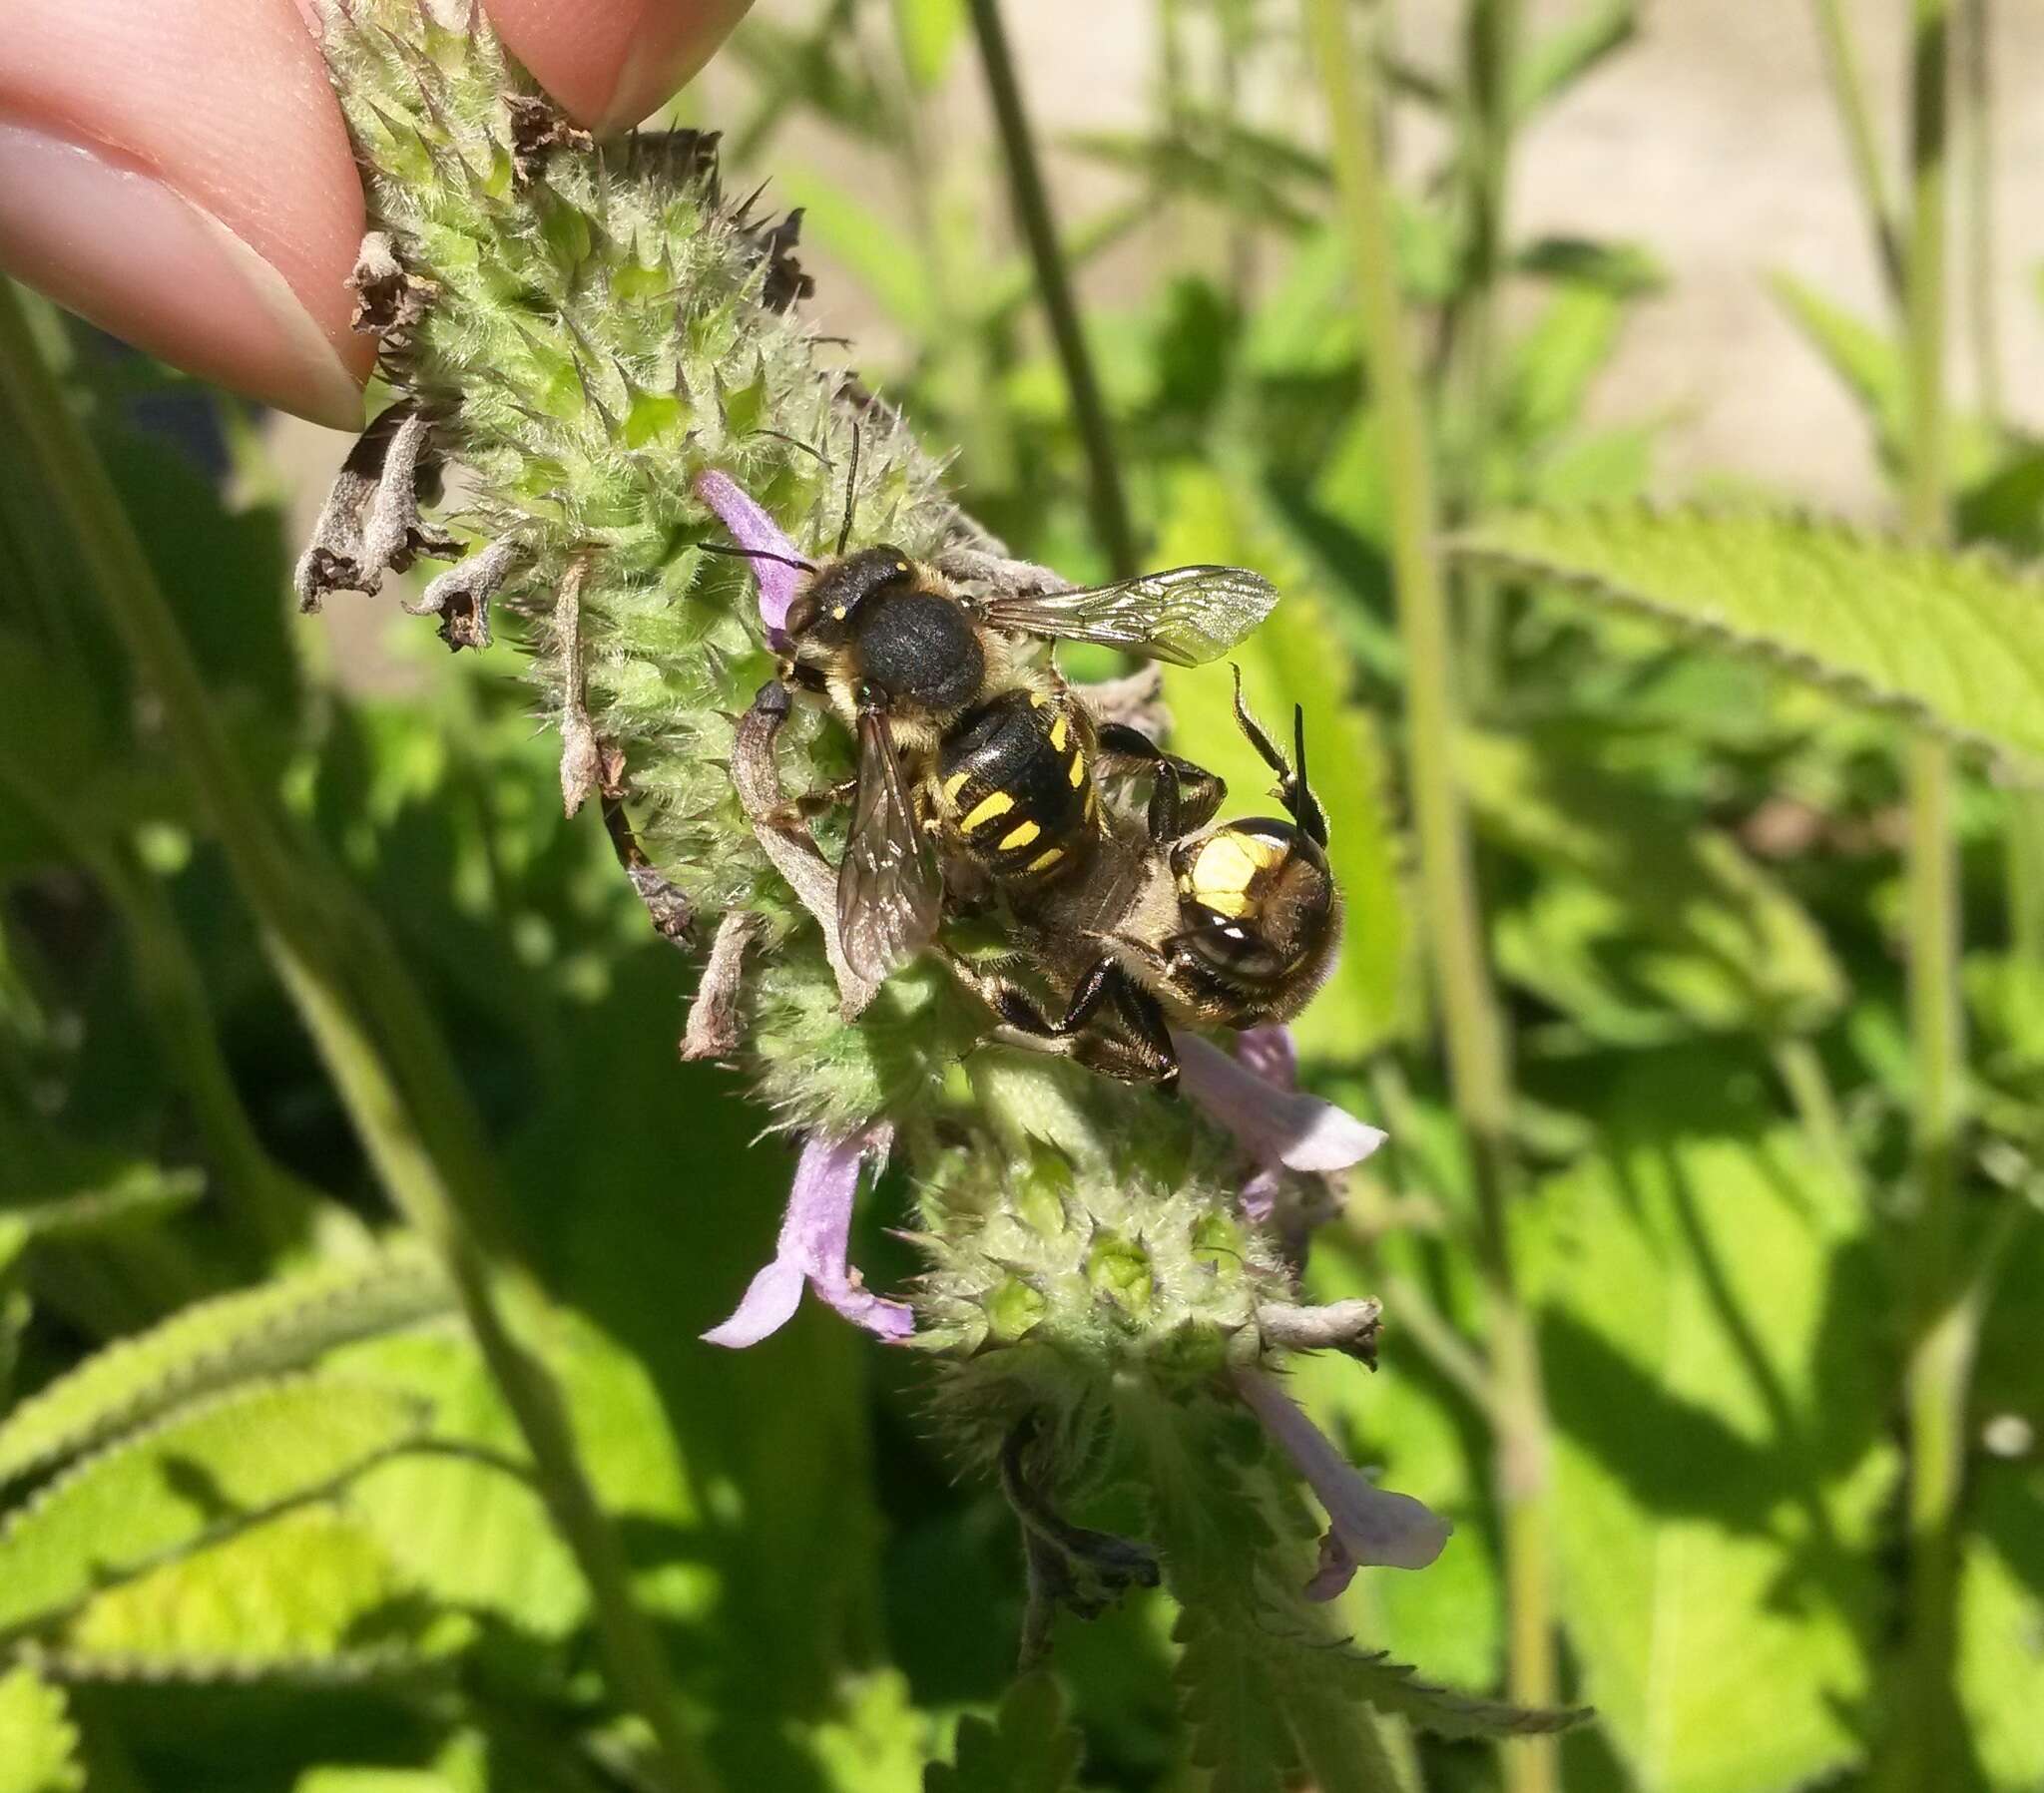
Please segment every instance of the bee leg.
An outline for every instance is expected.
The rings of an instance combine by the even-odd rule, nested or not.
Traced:
[[[1041,1053],[1072,1058],[1094,1070],[1130,1082],[1176,1085],[1180,1067],[1161,1008],[1112,956],[1102,956],[1082,976],[1061,1018],[1048,1018],[1027,991],[1003,977],[978,973],[946,956],[951,971],[984,1002],[1001,1024],[995,1037],[1005,1044]]]
[[[1208,824],[1226,796],[1226,780],[1193,762],[1165,751],[1127,723],[1105,722],[1099,727],[1096,766],[1104,779],[1149,774],[1154,779],[1147,814],[1148,830],[1155,841],[1172,842]]]
[[[784,801],[774,813],[773,821],[778,827],[791,828],[851,801],[857,795],[858,781],[855,774],[822,788],[803,792]]]

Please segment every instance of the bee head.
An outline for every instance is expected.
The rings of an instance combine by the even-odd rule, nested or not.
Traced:
[[[1182,927],[1167,949],[1174,964],[1201,987],[1219,987],[1253,1006],[1261,1019],[1295,1013],[1323,978],[1339,936],[1341,904],[1322,846],[1291,820],[1261,817],[1224,824],[1178,845],[1172,856]]]

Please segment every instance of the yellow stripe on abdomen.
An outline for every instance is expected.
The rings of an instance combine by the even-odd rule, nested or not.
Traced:
[[[970,833],[1008,813],[1014,806],[1014,797],[1008,793],[996,790],[984,797],[962,821],[960,825],[963,831]]]

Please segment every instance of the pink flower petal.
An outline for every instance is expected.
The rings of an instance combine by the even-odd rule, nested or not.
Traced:
[[[756,559],[751,562],[759,586],[761,619],[770,637],[777,638],[783,633],[786,616],[802,575],[798,566],[783,565],[782,561],[800,561],[804,558],[765,510],[728,475],[713,468],[699,472],[692,486],[696,496],[719,517],[739,547],[757,555],[776,555],[782,560]]]
[[[1326,1173],[1348,1168],[1372,1154],[1385,1140],[1386,1134],[1334,1106],[1305,1094],[1280,1090],[1244,1064],[1200,1037],[1174,1028],[1171,1035],[1181,1064],[1181,1088],[1222,1125],[1235,1134],[1260,1167],[1278,1165],[1294,1170]]]
[[[1262,1371],[1247,1369],[1234,1372],[1235,1387],[1272,1437],[1285,1451],[1328,1515],[1330,1531],[1322,1538],[1319,1565],[1304,1589],[1312,1599],[1330,1599],[1344,1589],[1358,1565],[1421,1569],[1436,1560],[1454,1528],[1413,1497],[1378,1489],[1350,1465],[1275,1380]]]
[[[757,1343],[786,1323],[796,1310],[805,1283],[842,1317],[890,1341],[909,1336],[913,1330],[912,1310],[904,1304],[873,1295],[864,1288],[862,1275],[848,1260],[849,1230],[862,1167],[868,1154],[883,1165],[891,1142],[891,1128],[881,1123],[840,1137],[815,1132],[804,1142],[772,1261],[756,1275],[739,1307],[727,1321],[703,1336],[709,1342],[737,1349]]]

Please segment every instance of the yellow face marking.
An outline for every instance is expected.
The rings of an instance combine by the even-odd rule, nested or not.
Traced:
[[[1231,831],[1216,835],[1203,846],[1190,869],[1196,899],[1221,913],[1239,917],[1247,908],[1249,887],[1258,875],[1277,863],[1281,854],[1257,837]]]
[[[965,832],[972,832],[1007,813],[1014,807],[1014,798],[1006,792],[994,791],[985,796],[962,821],[961,826]]]
[[[998,850],[1007,851],[1025,847],[1033,843],[1041,834],[1041,829],[1037,821],[1025,819],[998,842]]]
[[[1067,746],[1070,731],[1066,716],[1061,713],[1054,718],[1050,731],[1050,739],[1055,750],[1063,752]]]
[[[969,771],[960,770],[943,783],[942,792],[945,802],[950,805],[955,806],[965,785],[969,781],[970,775]]]
[[[1032,689],[1027,694],[1028,701],[1032,708],[1043,708],[1048,700],[1042,692]]]
[[[1048,868],[1064,858],[1064,847],[1054,845],[1029,862],[1025,869],[1027,873],[1035,873]]]
[[[1086,771],[1083,755],[1075,751],[1071,756],[1068,766],[1068,779],[1071,786],[1076,789],[1085,781]]]
[[[832,608],[831,617],[838,622],[844,622],[848,616],[848,607],[842,606],[837,606]]]

